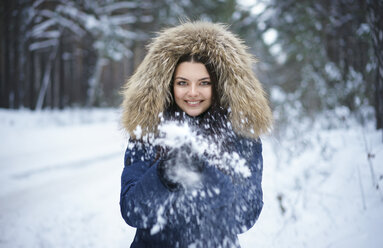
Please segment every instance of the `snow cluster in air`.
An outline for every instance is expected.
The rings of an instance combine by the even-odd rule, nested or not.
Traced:
[[[251,173],[245,159],[241,158],[238,153],[224,151],[215,143],[199,134],[195,131],[186,123],[181,124],[178,122],[169,121],[161,124],[159,127],[160,134],[160,138],[156,139],[155,144],[164,145],[172,149],[186,146],[191,148],[191,154],[188,156],[195,154],[200,157],[206,158],[209,164],[216,166],[219,169],[228,172],[237,174],[244,178],[250,177]],[[197,177],[190,177],[193,180]]]

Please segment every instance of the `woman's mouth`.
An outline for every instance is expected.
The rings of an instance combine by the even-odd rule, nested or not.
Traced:
[[[202,101],[203,100],[195,101],[186,101],[188,100],[184,101],[190,106],[198,106]]]

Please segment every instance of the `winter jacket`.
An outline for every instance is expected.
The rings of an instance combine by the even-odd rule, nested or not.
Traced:
[[[125,156],[125,164],[121,179],[121,190],[120,203],[122,216],[129,225],[138,228],[131,247],[239,247],[237,235],[253,226],[259,215],[263,205],[261,183],[263,163],[261,154],[262,148],[259,136],[270,129],[272,117],[268,103],[261,85],[252,71],[253,59],[240,39],[227,30],[226,26],[204,22],[188,22],[176,27],[165,29],[150,43],[148,53],[131,78],[126,82],[123,92],[124,100],[122,106],[122,124],[133,141],[129,143]],[[222,94],[219,100],[220,106],[228,111],[228,126],[234,134],[230,139],[230,153],[222,151],[218,156],[218,160],[230,156],[238,160],[238,164],[244,164],[250,173],[246,176],[239,176],[219,168],[211,157],[199,154],[197,159],[187,159],[198,176],[197,185],[190,187],[173,187],[162,171],[168,160],[161,155],[158,146],[149,142],[138,142],[140,137],[152,138],[157,137],[163,114],[173,100],[170,87],[176,64],[180,57],[186,54],[201,54],[208,57],[217,75],[218,87]],[[235,162],[233,166],[235,172]]]
[[[182,188],[174,191],[168,188],[158,172],[161,160],[155,160],[155,148],[148,146],[138,143],[131,143],[125,154],[125,167],[122,175],[121,192],[121,213],[127,224],[138,229],[131,247],[239,247],[237,235],[247,230],[253,226],[259,215],[263,206],[261,182],[262,174],[262,150],[260,141],[238,138],[234,146],[240,157],[245,158],[252,175],[244,180],[231,177],[205,161],[200,161],[203,165],[201,172],[200,187],[192,188]]]

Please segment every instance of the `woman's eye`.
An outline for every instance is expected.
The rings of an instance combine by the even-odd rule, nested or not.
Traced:
[[[179,81],[178,80],[177,85],[184,86],[188,84],[184,81]]]
[[[209,81],[205,81],[201,82],[201,85],[205,86],[206,85],[211,85],[211,82]]]

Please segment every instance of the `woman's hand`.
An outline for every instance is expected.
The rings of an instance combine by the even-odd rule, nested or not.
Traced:
[[[158,172],[161,180],[169,189],[173,191],[181,187],[185,188],[194,187],[198,185],[203,167],[203,162],[198,155],[191,149],[191,145],[185,144],[180,147],[164,149],[165,151],[158,166]]]

